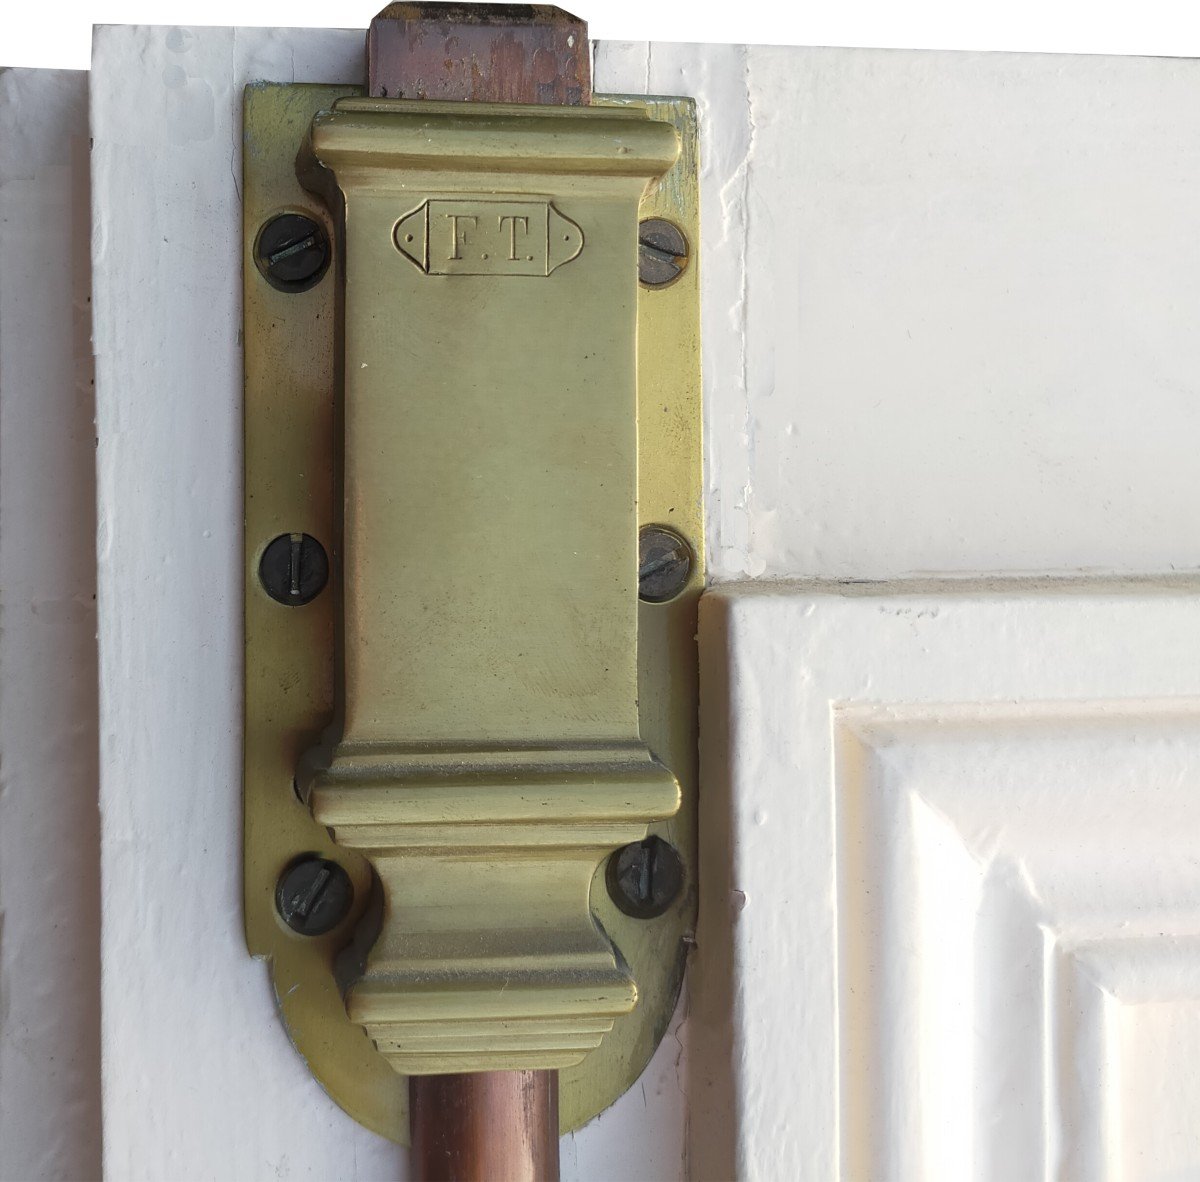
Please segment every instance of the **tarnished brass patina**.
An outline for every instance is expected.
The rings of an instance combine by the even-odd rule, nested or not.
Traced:
[[[696,258],[665,288],[638,287],[638,220],[663,217],[697,240],[694,111],[685,100],[598,99],[596,108],[544,108],[357,98],[349,89],[263,86],[248,91],[246,111],[246,915],[250,951],[269,958],[283,1014],[296,1044],[333,1097],[367,1126],[404,1140],[406,1074],[558,1067],[563,1129],[577,1127],[617,1097],[640,1073],[671,1018],[695,912],[695,602],[703,582]],[[616,908],[605,888],[606,857],[654,832],[684,859],[685,888],[664,914],[641,920]],[[305,291],[278,290],[252,261],[259,226],[286,210],[322,219],[335,247],[329,274]],[[349,874],[355,901],[328,933],[307,937],[279,919],[275,894],[281,874],[305,855],[336,861]],[[330,552],[330,586],[305,606],[289,607],[266,595],[256,575],[264,548],[279,536],[311,535]],[[692,549],[686,588],[667,603],[638,602],[638,530],[644,525],[665,525]]]

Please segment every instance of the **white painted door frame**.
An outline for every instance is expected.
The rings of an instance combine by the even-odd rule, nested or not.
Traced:
[[[99,855],[95,533],[96,505],[91,346],[86,74],[75,72],[12,70],[0,72],[0,1179],[82,1179],[97,1176],[100,1166]]]

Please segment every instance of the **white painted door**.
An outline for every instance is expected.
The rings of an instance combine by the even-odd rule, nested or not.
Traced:
[[[705,604],[708,868],[725,879],[713,884],[699,942],[722,953],[704,979],[711,1010],[732,1012],[732,1029],[723,1039],[693,1025],[693,1053],[726,1057],[739,1120],[732,1144],[711,1139],[720,1113],[693,1122],[723,1173],[749,1178],[960,1179],[1174,1180],[1200,1177],[1200,869],[1195,841],[1200,819],[1200,602],[1190,580],[1092,585],[1069,581],[1009,586],[935,582],[851,590],[827,587],[721,590]]]
[[[1192,508],[1200,498],[1193,443],[1200,425],[1200,102],[1200,65],[1180,60],[601,44],[595,65],[598,90],[694,94],[702,114],[709,547],[715,582],[702,618],[704,784],[702,918],[687,1001],[641,1086],[563,1147],[565,1177],[584,1179],[1200,1179],[1200,857],[1194,851],[1200,780],[1200,602]],[[244,956],[238,900],[240,667],[239,94],[249,79],[357,81],[362,35],[312,31],[112,28],[98,32],[90,98],[97,426],[103,938],[103,1084],[89,1061],[59,1105],[104,1091],[104,1171],[109,1178],[401,1178],[403,1155],[344,1118],[307,1075],[275,1016],[264,969]],[[7,843],[0,875],[6,996],[28,1001],[46,980],[9,956],[11,914],[35,931],[40,891],[22,892]],[[34,399],[37,386],[12,374],[51,355],[53,336],[14,335],[8,285],[0,341],[0,415]],[[51,758],[23,766],[32,724],[0,708],[6,828]],[[15,1176],[64,1177],[97,1150],[94,1137],[38,1164],[36,1137],[0,1161]],[[0,1044],[0,1114],[33,1112],[10,1066],[11,1021]],[[9,614],[19,557],[0,543],[0,576]],[[92,788],[86,768],[60,764],[76,807]],[[0,536],[21,511],[8,476],[0,486]],[[82,981],[42,999],[41,1015],[68,1008]],[[76,873],[51,833],[44,862]],[[85,863],[72,881],[83,896],[96,877]],[[24,256],[6,235],[2,264]]]
[[[655,47],[607,56],[626,84],[705,93],[710,547],[718,583],[702,610],[705,892],[690,1016],[692,1174],[778,1180],[1200,1179],[1200,713],[1200,606],[1191,448],[1200,426],[1199,120],[1193,111],[1200,66],[1189,61],[990,55]]]

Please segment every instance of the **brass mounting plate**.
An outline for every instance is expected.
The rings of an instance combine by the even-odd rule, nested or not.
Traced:
[[[258,229],[277,212],[302,212],[322,222],[336,244],[335,230],[323,205],[297,182],[295,157],[314,115],[360,88],[262,84],[247,88],[244,113],[245,599],[244,899],[247,940],[251,954],[269,960],[279,1006],[293,1042],[329,1095],[360,1123],[396,1141],[408,1142],[407,1087],[346,1012],[334,964],[371,901],[371,871],[365,858],[334,842],[293,790],[297,765],[330,722],[334,698],[334,618],[339,555],[334,462],[338,427],[337,252],[323,279],[305,292],[284,292],[271,287],[253,262]],[[677,127],[682,141],[680,160],[643,199],[640,217],[673,221],[692,245],[688,265],[669,286],[638,291],[638,523],[667,526],[690,542],[695,558],[688,587],[671,602],[638,606],[639,723],[645,744],[680,780],[684,800],[677,816],[650,828],[675,846],[685,862],[686,888],[674,908],[655,920],[631,919],[611,902],[600,865],[590,894],[594,917],[625,958],[639,989],[639,1003],[579,1065],[560,1072],[561,1130],[580,1128],[635,1083],[668,1027],[677,999],[696,916],[697,667],[696,606],[704,581],[698,248],[699,238],[697,137],[694,105],[689,99],[597,96],[594,105],[639,107]],[[276,914],[275,887],[285,867],[304,854],[316,854],[341,863],[354,885],[355,903],[347,919],[327,935],[306,938],[291,931]],[[274,537],[306,533],[325,544],[332,566],[330,588],[302,607],[281,606],[258,583],[259,558]]]

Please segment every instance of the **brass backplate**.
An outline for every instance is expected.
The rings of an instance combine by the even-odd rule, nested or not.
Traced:
[[[334,705],[334,628],[340,555],[335,464],[339,428],[338,258],[309,290],[288,292],[271,287],[254,262],[258,230],[277,212],[303,212],[323,223],[332,243],[337,239],[326,207],[297,180],[296,157],[315,114],[362,90],[351,87],[262,84],[247,88],[244,113],[245,607],[244,891],[247,940],[251,954],[268,960],[283,1020],[297,1049],[333,1099],[363,1125],[406,1144],[408,1081],[393,1070],[344,1008],[340,954],[372,901],[372,872],[365,858],[333,841],[295,792],[297,764],[330,724]],[[641,736],[654,755],[678,777],[684,799],[677,815],[650,828],[675,846],[685,862],[686,886],[678,904],[657,919],[632,919],[610,901],[602,864],[593,879],[590,904],[596,921],[621,952],[638,987],[639,1003],[581,1063],[560,1072],[561,1130],[575,1130],[607,1107],[636,1081],[668,1028],[678,996],[696,917],[697,674],[696,607],[704,582],[698,245],[699,237],[697,137],[694,104],[688,99],[596,96],[595,106],[634,106],[676,126],[683,144],[679,161],[643,198],[641,218],[663,218],[680,227],[691,247],[688,264],[671,284],[638,291],[638,518],[640,525],[665,525],[686,539],[695,557],[684,592],[666,603],[640,603],[638,619],[638,687]],[[297,859],[313,853],[341,863],[353,883],[356,901],[347,920],[325,936],[307,937],[292,932],[277,915],[274,892],[281,873]],[[269,598],[258,581],[259,560],[273,538],[308,533],[326,546],[332,571],[329,588],[303,607],[286,607]]]

